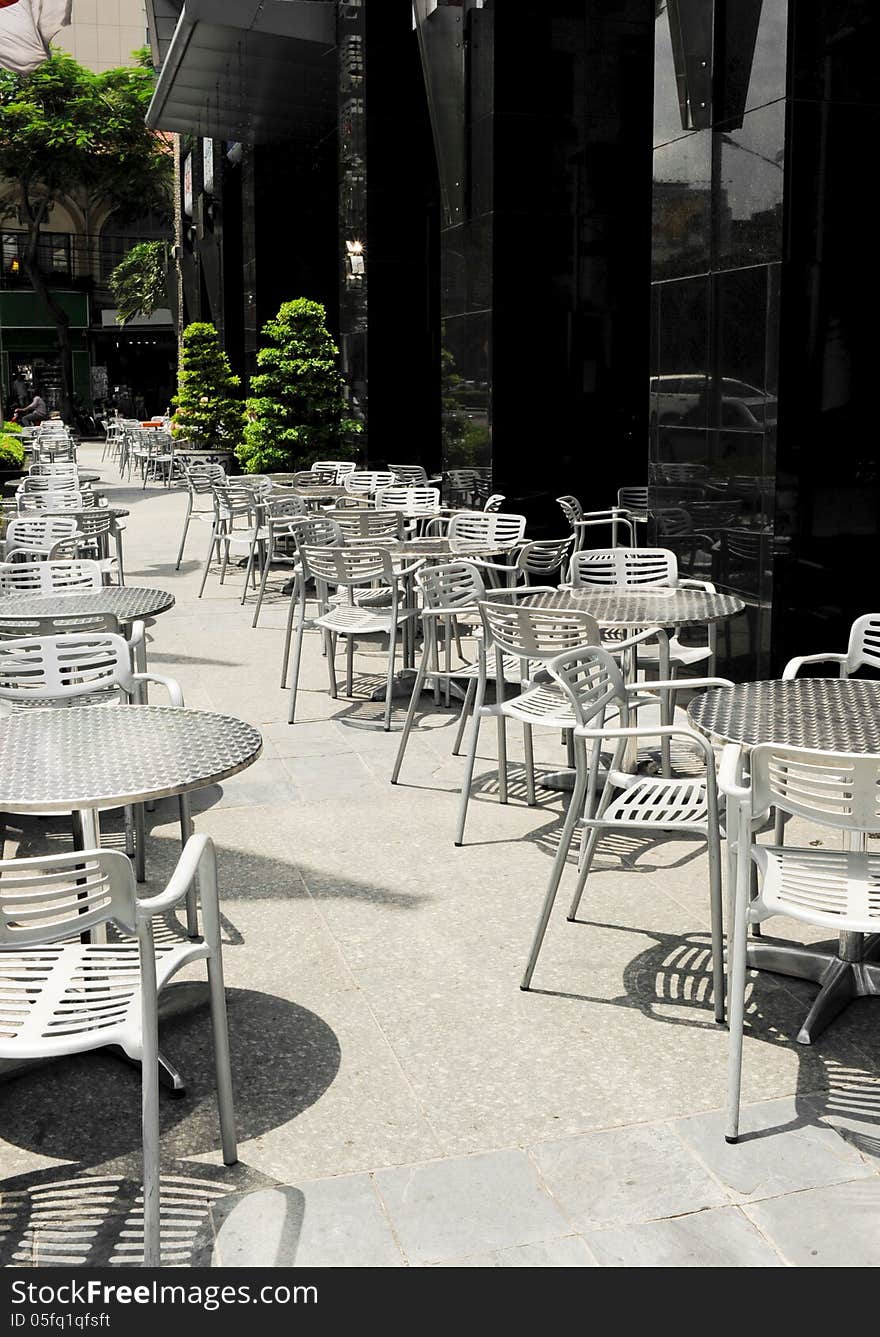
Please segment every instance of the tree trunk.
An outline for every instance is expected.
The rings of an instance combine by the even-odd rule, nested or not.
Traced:
[[[74,421],[73,394],[73,370],[69,315],[58,302],[52,292],[46,275],[42,272],[36,259],[30,261],[27,255],[23,258],[24,267],[36,295],[43,301],[50,313],[56,328],[61,376],[61,413],[65,422],[72,425]],[[35,385],[35,392],[39,392],[41,388]]]
[[[41,226],[48,214],[50,202],[47,197],[35,207],[28,197],[27,191],[23,185],[21,191],[21,200],[28,223],[28,236],[22,261],[24,268],[35,294],[44,302],[56,326],[61,377],[61,414],[66,423],[74,425],[73,391],[73,369],[70,333],[70,317],[52,293],[48,276],[40,268],[38,253]],[[35,394],[41,387],[34,386]]]

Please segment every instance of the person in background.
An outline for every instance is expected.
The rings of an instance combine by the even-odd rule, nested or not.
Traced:
[[[14,409],[13,420],[24,426],[35,426],[46,420],[48,416],[48,409],[42,397],[35,390],[32,401],[25,406]]]

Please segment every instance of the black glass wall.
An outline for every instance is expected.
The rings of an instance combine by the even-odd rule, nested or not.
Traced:
[[[415,7],[441,181],[442,235],[442,356],[443,444],[447,491],[458,500],[477,502],[492,489],[505,493],[509,507],[527,512],[533,533],[564,530],[555,495],[575,491],[591,507],[607,506],[620,486],[645,482],[649,318],[651,65],[654,6],[651,0],[494,0],[436,5],[418,0]]]

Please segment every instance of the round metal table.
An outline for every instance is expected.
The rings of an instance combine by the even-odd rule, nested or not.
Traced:
[[[466,561],[470,558],[488,558],[504,553],[512,545],[491,544],[458,540],[450,540],[445,537],[428,537],[396,541],[393,545],[393,554],[409,560],[420,558],[437,561],[453,561],[457,559]]]
[[[764,742],[829,751],[880,754],[880,681],[800,678],[790,680],[761,681],[710,690],[690,703],[687,714],[694,727],[715,740],[738,744],[747,749]],[[796,1039],[801,1043],[810,1044],[853,997],[880,995],[880,965],[871,963],[880,955],[880,934],[867,939],[860,934],[843,933],[837,954],[801,947],[750,940],[748,948],[749,966],[818,983],[819,991]]]
[[[556,593],[534,595],[522,600],[523,604],[552,609],[589,612],[603,627],[655,627],[667,628],[693,626],[724,620],[741,612],[745,606],[744,601],[736,596],[681,588],[654,587],[646,590],[615,589],[610,591],[591,589],[560,590]]]
[[[78,813],[82,822],[84,848],[100,847],[98,811],[177,795],[181,798],[181,833],[184,844],[193,831],[186,794],[217,783],[249,767],[260,755],[263,743],[259,731],[244,721],[215,713],[146,705],[100,705],[77,708],[33,708],[0,720],[0,811],[23,813]],[[202,984],[182,983],[167,988],[159,1016],[176,1015],[205,1001],[205,989]],[[160,1078],[177,1094],[184,1092],[183,1076],[166,1058],[160,1055]],[[187,901],[188,932],[198,933],[195,893]],[[0,1075],[21,1065],[0,1063]]]
[[[100,589],[81,593],[38,595],[8,595],[0,597],[0,621],[45,617],[86,616],[106,614],[114,616],[123,625],[159,615],[174,606],[175,598],[169,592],[155,588],[131,586],[105,586]]]

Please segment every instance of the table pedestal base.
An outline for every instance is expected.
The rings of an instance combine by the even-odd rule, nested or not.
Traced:
[[[819,985],[819,991],[796,1038],[799,1044],[811,1044],[853,998],[880,995],[880,962],[871,962],[880,950],[880,934],[866,940],[860,959],[852,960],[840,955],[812,950],[807,947],[768,944],[751,941],[748,946],[748,963],[750,967],[809,981]],[[856,935],[842,935],[841,947],[849,957],[849,939]]]

